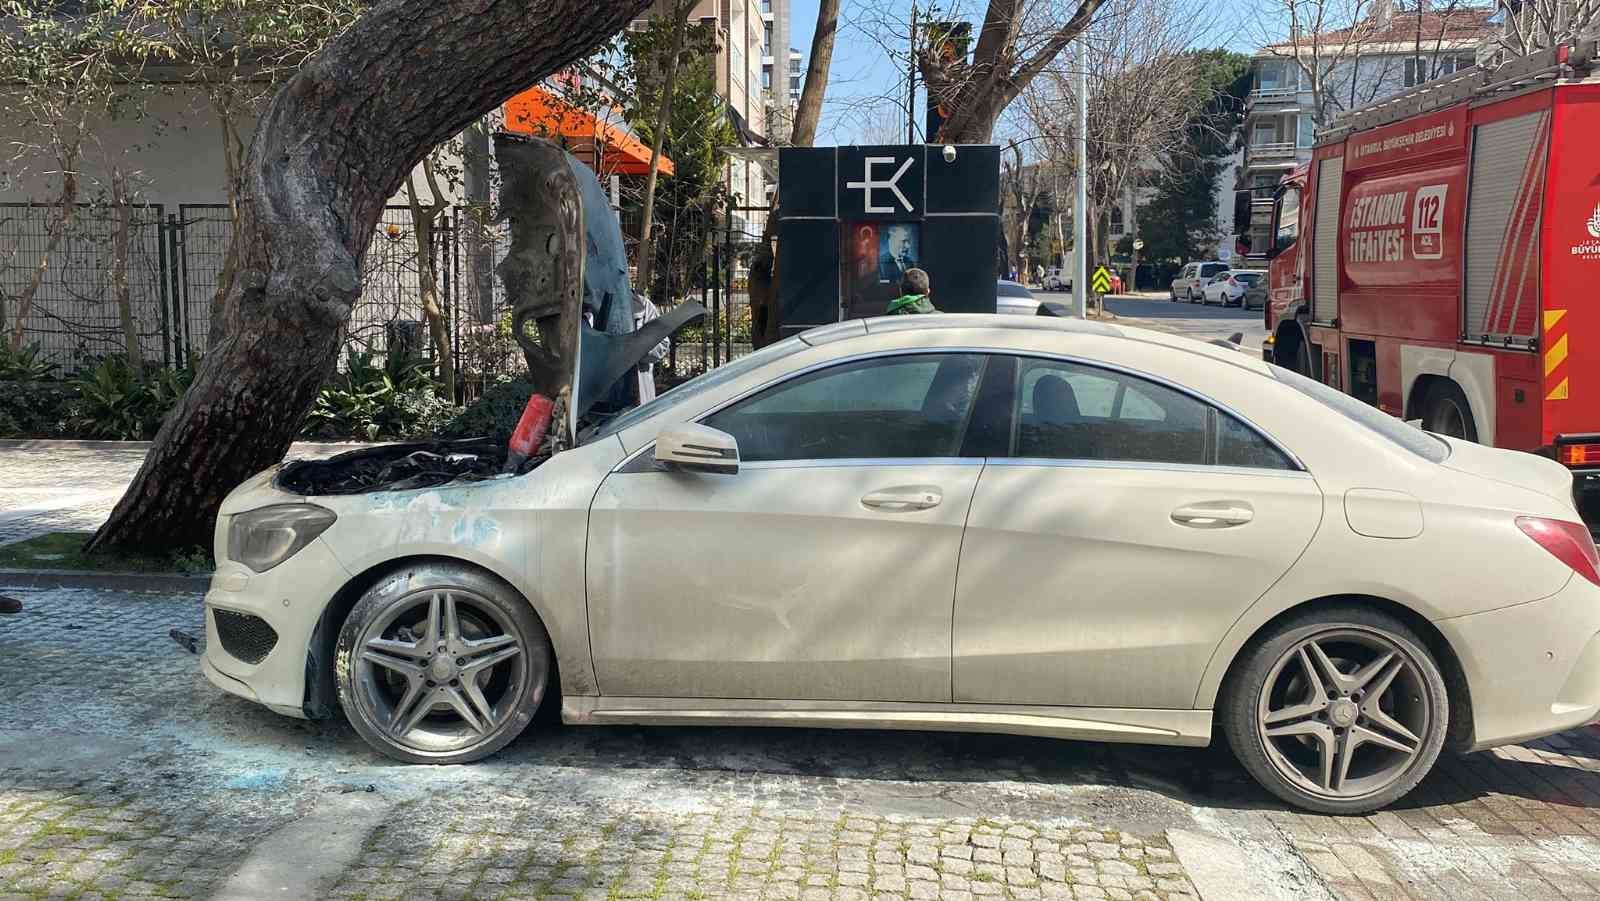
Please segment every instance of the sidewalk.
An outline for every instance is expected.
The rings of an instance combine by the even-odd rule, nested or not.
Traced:
[[[31,440],[0,440],[0,545],[58,531],[92,531],[102,524],[138,471],[149,448],[150,442],[115,442]],[[351,444],[297,443],[291,447],[290,456],[325,456],[360,446]]]

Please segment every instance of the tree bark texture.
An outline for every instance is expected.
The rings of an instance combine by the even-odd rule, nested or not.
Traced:
[[[164,424],[131,486],[91,542],[89,548],[209,545],[217,509],[228,492],[247,477],[281,460],[335,363],[348,317],[361,288],[360,266],[383,208],[421,158],[504,100],[592,51],[649,5],[647,0],[379,0],[355,25],[331,42],[277,93],[257,126],[244,174],[241,215],[232,239],[240,264],[226,303],[226,335],[206,356],[194,383]]]

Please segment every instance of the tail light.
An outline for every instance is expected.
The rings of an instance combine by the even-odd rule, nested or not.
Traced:
[[[1550,553],[1595,585],[1600,586],[1600,554],[1587,527],[1580,523],[1537,517],[1524,516],[1516,519],[1518,528]]]
[[[1575,443],[1558,445],[1556,449],[1557,461],[1569,467],[1576,467],[1600,465],[1600,443]]]

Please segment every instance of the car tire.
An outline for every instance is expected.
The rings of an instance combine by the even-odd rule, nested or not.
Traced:
[[[429,561],[409,565],[380,580],[357,601],[340,631],[335,654],[335,678],[340,704],[352,726],[373,748],[394,759],[413,763],[458,764],[480,759],[497,752],[526,729],[543,700],[553,671],[551,647],[547,631],[527,601],[507,583],[483,571],[463,564]]]
[[[1430,387],[1424,403],[1423,426],[1425,430],[1473,442],[1478,440],[1476,425],[1468,400],[1458,385],[1451,381],[1439,380]]]
[[[1363,606],[1342,604],[1294,613],[1253,640],[1239,654],[1223,686],[1219,704],[1220,728],[1241,765],[1268,791],[1294,806],[1324,814],[1361,814],[1382,808],[1409,793],[1437,762],[1449,727],[1448,693],[1442,672],[1426,644],[1408,624],[1391,614]]]

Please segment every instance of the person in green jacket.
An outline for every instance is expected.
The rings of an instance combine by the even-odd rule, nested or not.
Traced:
[[[890,302],[884,315],[919,314],[940,313],[930,300],[931,293],[928,274],[920,268],[913,268],[905,271],[900,284],[901,296]]]

